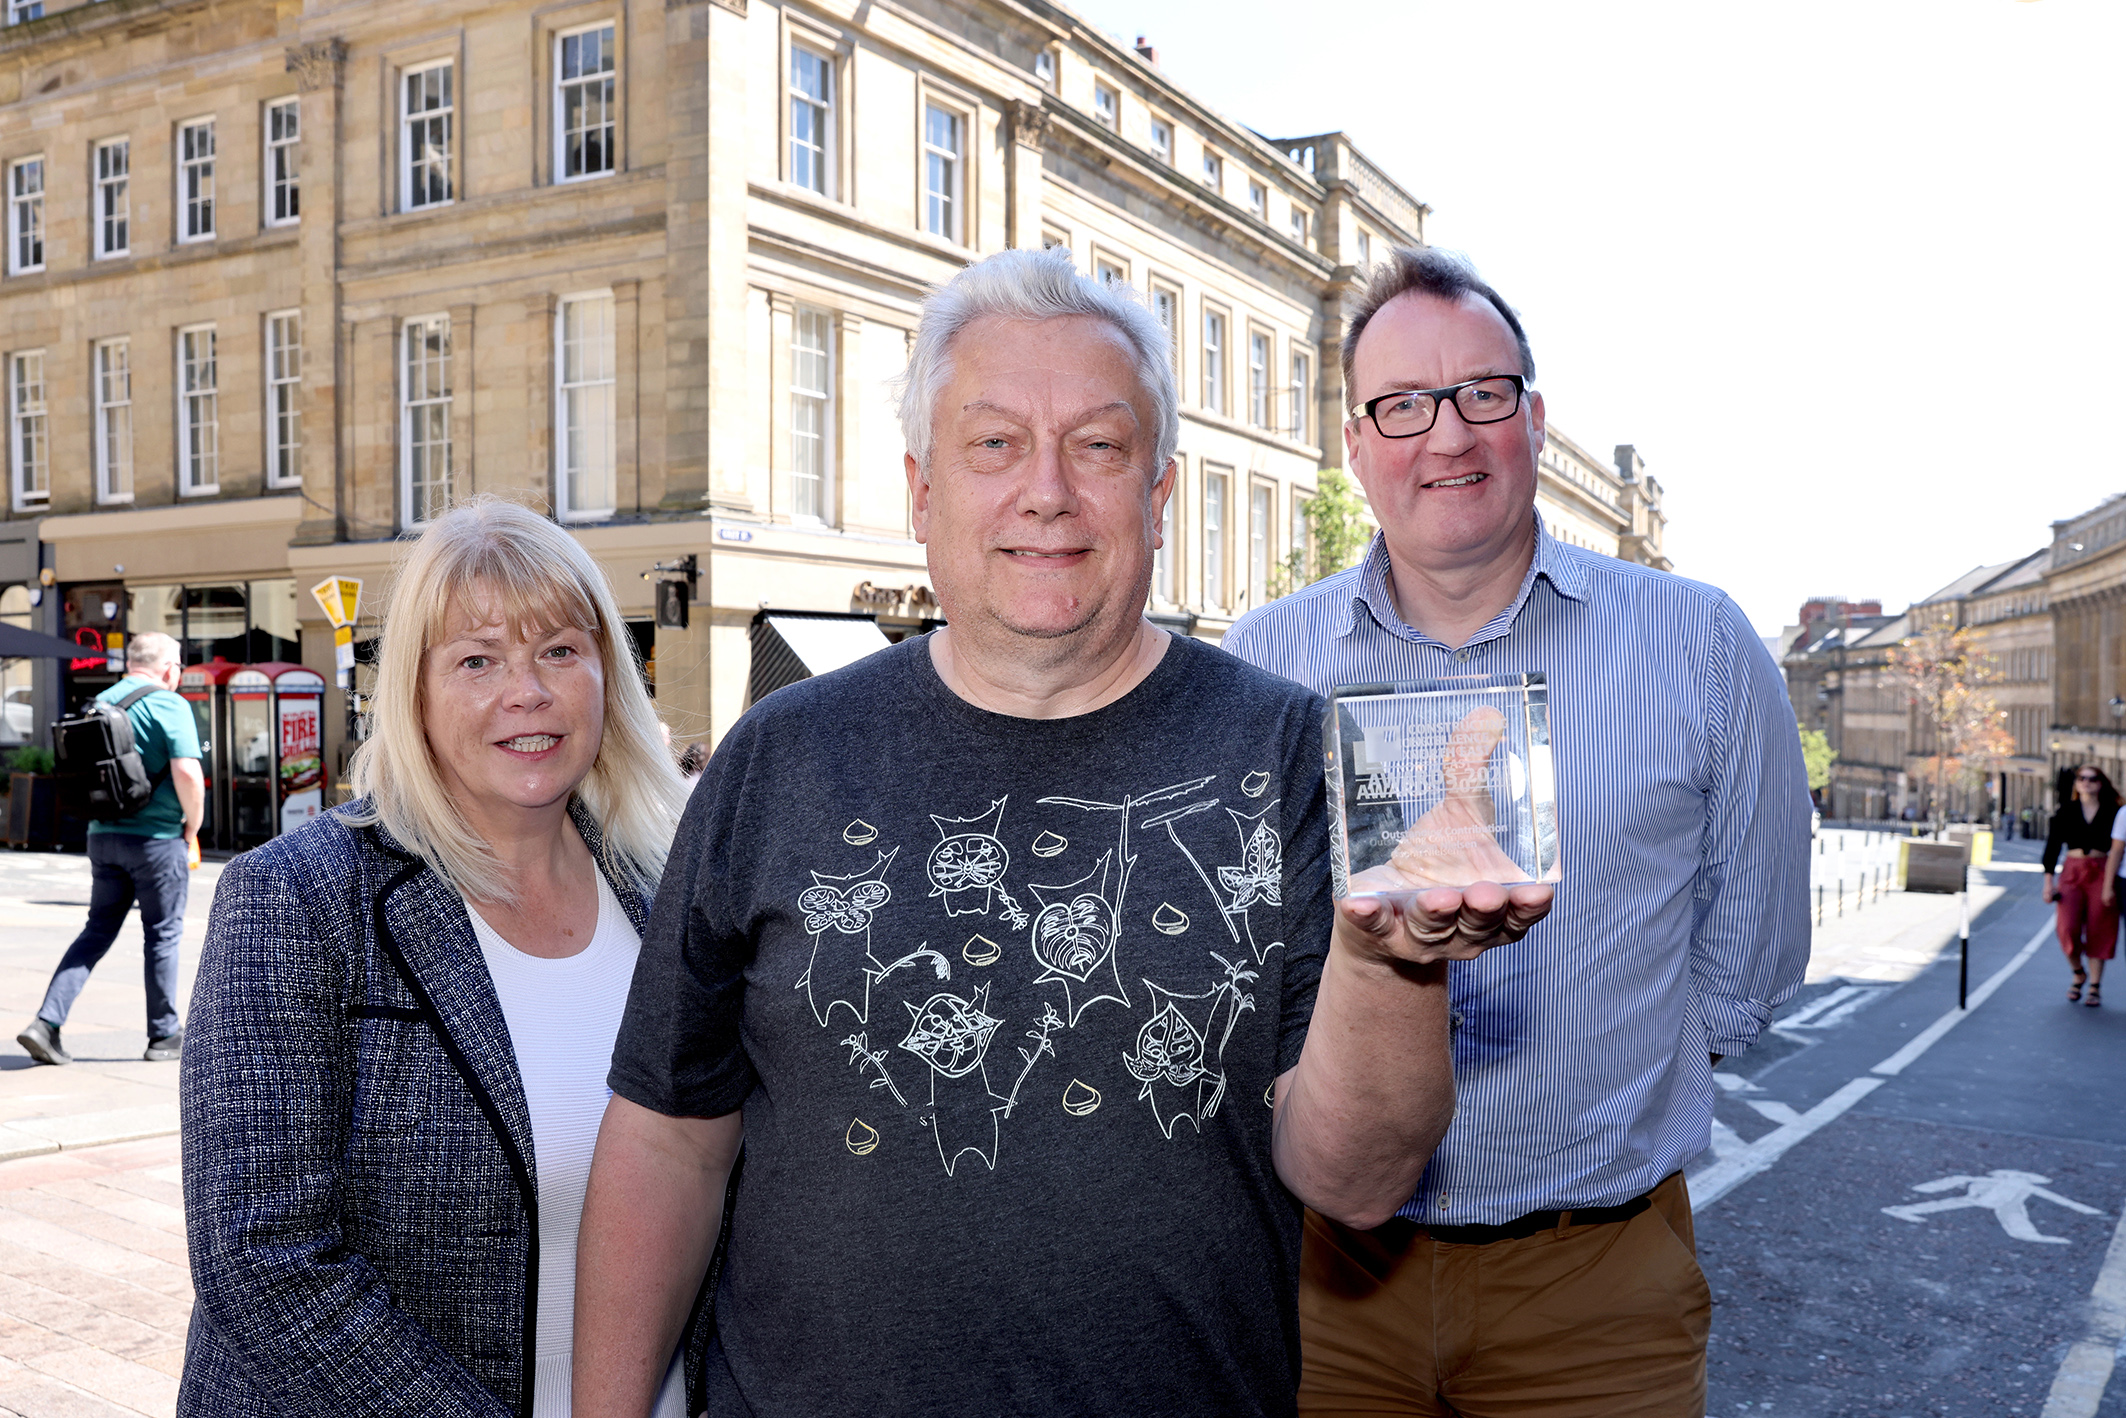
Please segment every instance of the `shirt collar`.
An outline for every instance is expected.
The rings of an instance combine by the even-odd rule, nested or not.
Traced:
[[[1538,575],[1547,581],[1555,593],[1584,604],[1590,592],[1588,568],[1582,554],[1551,536],[1536,510],[1536,546],[1531,565],[1512,604],[1475,636],[1473,642],[1494,638],[1507,632],[1529,597]],[[1376,531],[1361,563],[1345,621],[1337,634],[1346,638],[1359,628],[1362,608],[1382,628],[1408,641],[1437,643],[1402,621],[1389,586],[1390,561],[1383,531]]]

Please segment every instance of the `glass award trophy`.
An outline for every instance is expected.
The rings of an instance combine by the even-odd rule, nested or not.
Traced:
[[[1486,881],[1508,886],[1560,878],[1555,788],[1544,674],[1526,674],[1345,687],[1332,694],[1324,732],[1335,896],[1383,895]]]

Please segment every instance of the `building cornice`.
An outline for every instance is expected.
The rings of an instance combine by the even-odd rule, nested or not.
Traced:
[[[0,28],[0,57],[65,38],[92,37],[106,30],[122,30],[129,36],[168,24],[213,7],[218,0],[92,0],[88,4],[77,5],[36,19]]]

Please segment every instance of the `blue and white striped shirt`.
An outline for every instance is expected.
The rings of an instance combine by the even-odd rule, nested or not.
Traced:
[[[1390,593],[1386,542],[1377,534],[1361,564],[1247,614],[1224,637],[1227,651],[1325,694],[1339,685],[1540,672],[1548,677],[1562,872],[1552,911],[1525,939],[1449,969],[1458,1112],[1402,1217],[1430,1224],[1498,1224],[1534,1211],[1618,1204],[1649,1190],[1708,1146],[1713,1097],[1708,1054],[1741,1054],[1802,981],[1810,949],[1807,885],[1810,806],[1794,717],[1777,668],[1735,604],[1718,589],[1557,542],[1538,522],[1536,556],[1514,602],[1457,650],[1403,623]]]

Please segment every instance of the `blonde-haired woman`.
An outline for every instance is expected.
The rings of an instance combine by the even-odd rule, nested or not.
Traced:
[[[224,1418],[302,1413],[549,1418],[569,1412],[575,1237],[615,1037],[646,916],[686,791],[661,738],[609,585],[581,545],[551,522],[513,503],[481,498],[438,517],[402,563],[383,636],[370,735],[351,764],[357,801],[232,862],[219,883],[197,983],[181,1079],[186,1213],[196,1293],[178,1412]],[[677,1363],[659,1400],[658,1418],[684,1411]],[[686,1341],[704,1345],[706,1317],[698,1307]]]

